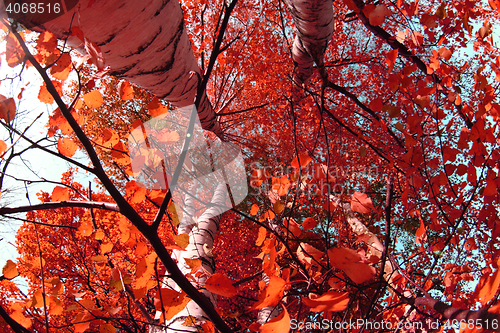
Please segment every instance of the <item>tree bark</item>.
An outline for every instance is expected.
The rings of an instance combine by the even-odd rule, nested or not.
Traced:
[[[228,194],[225,183],[221,182],[216,188],[209,206],[199,218],[195,218],[195,205],[196,191],[199,185],[196,179],[186,193],[184,201],[183,216],[178,227],[178,234],[189,234],[189,244],[184,251],[178,250],[174,250],[171,257],[176,261],[179,268],[184,275],[190,275],[192,270],[186,262],[186,259],[201,259],[201,270],[204,274],[192,274],[194,280],[192,284],[196,287],[216,306],[217,296],[205,289],[203,289],[206,281],[215,271],[215,263],[213,259],[212,250],[216,233],[218,229],[222,213],[229,209],[227,204],[228,198]],[[203,310],[194,301],[190,301],[183,310],[182,310],[171,319],[164,323],[164,328],[152,327],[149,333],[172,332],[199,332],[202,327],[199,325],[187,326],[183,324],[189,316],[194,317],[197,324],[209,320]],[[163,282],[164,287],[172,288],[180,292],[180,288],[170,279],[167,276]],[[161,312],[157,312],[156,319],[160,318]]]
[[[333,0],[286,0],[286,3],[291,13],[296,26],[296,37],[293,44],[292,51],[292,57],[295,65],[294,76],[296,83],[300,85],[307,82],[312,75],[314,62],[318,66],[322,79],[326,78],[326,72],[324,68],[323,58],[327,45],[333,34],[334,29],[333,4]]]
[[[199,81],[202,74],[193,52],[186,30],[182,12],[179,2],[174,0],[126,1],[113,0],[101,1],[81,0],[78,5],[60,17],[38,26],[36,30],[47,30],[63,40],[68,38],[68,44],[91,53],[94,44],[97,46],[105,66],[109,66],[109,73],[129,81],[150,92],[159,98],[164,99],[177,108],[194,104]],[[202,127],[220,136],[221,128],[211,104],[204,91],[198,109],[198,113]],[[86,42],[84,44],[77,35],[70,36],[72,27],[78,27],[83,33]]]

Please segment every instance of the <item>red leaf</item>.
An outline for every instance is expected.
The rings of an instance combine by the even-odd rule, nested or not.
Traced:
[[[174,290],[163,288],[161,290],[161,302],[158,294],[155,298],[155,306],[158,311],[161,311],[161,305],[163,305],[165,313],[165,318],[163,318],[163,313],[161,322],[164,320],[169,320],[179,312],[184,309],[186,305],[190,300],[184,292],[180,293]]]
[[[415,242],[419,244],[423,244],[422,243],[426,238],[426,230],[425,226],[422,221],[420,221],[420,225],[416,232],[416,238]]]
[[[59,152],[63,155],[64,155],[68,157],[72,157],[75,153],[77,149],[77,146],[71,139],[60,137],[58,141],[57,147]]]
[[[205,286],[206,289],[211,292],[225,297],[232,297],[237,294],[237,290],[233,285],[233,281],[224,275],[219,273],[215,273],[206,281]]]
[[[259,300],[250,308],[253,310],[260,309],[264,308],[268,306],[276,306],[280,301],[283,296],[284,290],[286,285],[286,281],[279,277],[275,276],[271,276],[269,280],[268,284],[265,288],[259,295]]]
[[[16,107],[15,102],[13,98],[6,98],[5,96],[1,95],[0,96],[0,119],[6,120],[4,121],[8,123],[13,120],[16,112]]]
[[[386,62],[389,66],[389,70],[387,71],[391,72],[395,64],[396,60],[398,56],[398,49],[394,49],[390,51],[389,51],[386,57]]]
[[[328,250],[328,255],[330,262],[334,267],[339,269],[343,271],[352,281],[358,284],[370,281],[375,275],[375,269],[369,265],[361,262],[361,256],[352,249],[344,248],[332,248]]]
[[[299,154],[299,157],[294,158],[291,163],[291,166],[295,168],[299,168],[299,160],[300,162],[300,168],[305,168],[312,160],[307,153],[303,153],[305,154]]]
[[[104,67],[105,67],[105,63],[100,47],[95,44],[96,43],[90,42],[86,37],[85,40],[85,48],[87,52],[88,55],[90,55],[92,61],[96,66],[99,72],[103,71]]]
[[[304,303],[311,308],[310,310],[314,312],[320,312],[329,311],[336,312],[343,311],[347,308],[349,301],[349,293],[344,291],[344,293],[333,291],[329,291],[318,297],[312,298],[302,298]]]
[[[21,47],[16,37],[14,36],[9,34],[6,38],[6,50],[5,54],[8,66],[10,67],[14,67],[22,63],[24,59],[24,52]]]
[[[493,274],[482,277],[478,285],[477,285],[475,293],[478,295],[478,300],[482,303],[480,304],[486,305],[489,301],[495,297],[497,291],[500,286],[500,269],[497,269]],[[497,265],[500,261],[500,258],[497,262]]]
[[[265,333],[288,333],[290,330],[290,317],[285,307],[283,307],[283,312],[279,315],[271,320],[260,327],[260,332]]]
[[[295,237],[301,236],[300,235],[302,231],[299,224],[294,221],[293,219],[289,218],[284,218],[283,221],[283,223],[286,229]]]
[[[313,218],[312,217],[308,217],[303,221],[302,226],[303,230],[307,230],[312,229],[317,225],[317,221]]]
[[[446,60],[449,61],[452,55],[452,52],[448,49],[446,47],[442,47],[438,50],[438,54]]]
[[[165,113],[168,112],[168,108],[164,105],[162,104],[158,98],[154,97],[151,101],[147,106],[149,113],[152,117],[155,117]]]
[[[363,8],[363,12],[367,18],[368,18],[371,25],[376,26],[377,26],[383,23],[385,19],[385,17],[390,15],[393,13],[384,5],[377,5],[377,6],[370,4],[371,5],[367,5]]]
[[[130,163],[130,159],[128,155],[128,151],[124,144],[120,141],[115,145],[113,147],[113,151],[111,152],[111,156],[113,160],[117,163],[121,165],[129,165]]]
[[[53,201],[66,201],[70,199],[70,193],[68,188],[60,186],[55,186],[52,192],[51,199]]]
[[[370,211],[375,211],[375,207],[374,207],[370,198],[364,193],[358,192],[357,191],[352,195],[351,202],[351,209],[356,212],[363,213],[370,213]]]
[[[131,85],[128,81],[121,81],[118,86],[118,89],[120,97],[123,100],[132,100],[134,97],[134,91]]]

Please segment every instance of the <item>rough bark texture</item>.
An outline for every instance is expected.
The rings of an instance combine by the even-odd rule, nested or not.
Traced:
[[[60,39],[65,39],[69,34],[72,27],[79,27],[88,43],[86,47],[77,36],[70,36],[68,42],[72,45],[88,51],[92,42],[100,48],[105,66],[109,66],[110,74],[127,80],[150,92],[159,98],[166,100],[176,107],[181,107],[194,104],[201,71],[196,60],[185,28],[182,11],[179,2],[174,0],[124,1],[115,0],[94,2],[89,6],[90,0],[82,0],[76,7],[59,17],[38,27],[53,33]],[[205,93],[200,100],[198,112],[202,127],[220,136],[221,130],[214,111]]]
[[[293,18],[296,26],[296,37],[293,44],[292,53],[293,60],[295,64],[294,77],[297,84],[302,84],[307,82],[312,74],[314,62],[319,67],[322,79],[326,73],[324,70],[323,57],[327,45],[333,34],[334,29],[333,6],[332,0],[285,0]]]
[[[183,216],[178,228],[178,234],[189,234],[189,244],[184,251],[174,250],[172,254],[172,258],[177,261],[178,268],[186,275],[191,274],[191,269],[187,264],[185,259],[200,259],[202,263],[202,271],[206,273],[202,275],[193,274],[195,279],[193,285],[199,289],[203,288],[206,281],[215,271],[215,264],[211,253],[216,233],[218,229],[222,212],[228,210],[227,199],[228,201],[228,194],[225,183],[221,182],[215,190],[211,202],[211,207],[207,208],[201,216],[197,218],[195,216],[195,203],[196,191],[199,186],[198,181],[194,181],[185,196],[183,207]],[[209,319],[201,308],[194,301],[190,301],[184,309],[164,324],[165,328],[161,328],[155,327],[151,328],[150,333],[169,332],[199,332],[201,327],[197,325],[191,326],[182,325],[188,316],[195,317],[197,322],[207,321]],[[171,288],[181,292],[181,290],[171,279],[167,278],[163,281],[163,288]],[[201,291],[215,306],[217,301],[217,296],[204,289]],[[162,313],[157,312],[157,320]]]

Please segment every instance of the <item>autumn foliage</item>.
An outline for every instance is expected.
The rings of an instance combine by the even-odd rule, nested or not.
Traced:
[[[17,71],[32,70],[43,77],[36,98],[50,109],[42,135],[19,117],[36,118],[37,111],[28,113],[22,86],[12,95],[0,95],[0,122],[3,134],[0,143],[2,195],[9,192],[5,184],[14,178],[18,196],[27,196],[30,203],[1,202],[1,217],[24,221],[16,236],[17,259],[7,261],[0,277],[1,332],[146,332],[175,318],[193,299],[206,314],[203,320],[193,314],[179,319],[186,328],[205,332],[226,331],[245,332],[337,332],[338,328],[313,326],[324,319],[330,324],[361,320],[359,326],[344,328],[345,332],[373,331],[367,324],[384,323],[392,333],[401,324],[404,332],[441,332],[454,319],[466,324],[455,326],[456,333],[500,331],[500,277],[499,116],[500,53],[496,44],[500,1],[487,2],[333,1],[333,34],[319,63],[316,56],[312,76],[304,82],[296,78],[300,68],[292,54],[297,19],[287,10],[293,1],[182,1],[185,26],[202,73],[197,88],[207,94],[224,134],[207,134],[207,143],[222,139],[238,145],[244,153],[249,191],[245,200],[217,218],[218,231],[199,257],[186,258],[183,273],[177,272],[176,256],[193,244],[192,232],[179,232],[187,208],[171,200],[171,193],[158,186],[144,186],[134,171],[127,146],[128,134],[145,122],[173,110],[173,104],[138,87],[106,67],[106,57],[75,21],[68,34],[80,45],[68,45],[49,31],[19,32],[19,26],[4,21],[2,64]],[[30,149],[37,149],[71,165],[59,180],[16,174],[14,161]],[[51,190],[39,191],[35,199],[28,186],[33,183],[51,184]],[[203,213],[198,202],[191,222],[195,230]],[[169,128],[167,142],[177,142],[180,136]],[[206,257],[214,260],[214,273],[206,269]],[[161,156],[146,156],[162,168]],[[162,174],[152,173],[151,182],[162,182]],[[217,306],[203,295],[217,297]]]

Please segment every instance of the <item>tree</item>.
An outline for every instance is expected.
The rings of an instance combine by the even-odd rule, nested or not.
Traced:
[[[168,330],[285,332],[293,331],[434,331],[462,320],[461,332],[499,331],[498,194],[499,143],[498,114],[499,51],[493,41],[500,3],[492,0],[487,5],[467,2],[441,3],[337,1],[242,1],[228,3],[182,2],[184,12],[176,1],[145,4],[128,1],[82,1],[56,18],[16,15],[5,31],[7,64],[34,67],[44,80],[38,99],[59,106],[50,116],[47,137],[41,140],[28,137],[29,127],[16,129],[16,99],[3,97],[0,116],[10,138],[3,145],[2,180],[9,175],[10,162],[26,151],[17,142],[25,139],[33,148],[44,150],[97,177],[95,190],[74,180],[75,170],[70,170],[50,193],[39,193],[41,204],[0,208],[2,216],[27,220],[18,234],[20,258],[3,268],[1,324],[13,330],[126,331]],[[204,195],[201,183],[182,184],[181,167],[189,159],[199,171],[199,159],[186,151],[191,139],[178,148],[179,162],[168,181],[170,190],[141,187],[127,148],[127,133],[166,112],[189,105],[187,135],[192,133],[196,110],[203,128],[243,149],[249,177],[249,197],[238,205],[230,205],[231,194],[225,198],[227,179]],[[30,282],[28,294],[18,288],[13,278],[19,274]],[[17,21],[41,33],[22,38]],[[77,57],[70,47],[85,53],[91,64],[76,65]],[[87,154],[90,166],[72,158],[77,149]],[[70,93],[64,88],[70,72],[78,74]],[[173,188],[183,188],[183,197],[172,202]],[[209,147],[217,147],[218,139],[208,134]],[[153,167],[165,170],[160,158]],[[148,174],[153,183],[156,168]],[[58,148],[46,148],[47,141]]]

